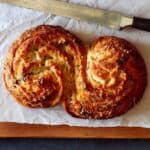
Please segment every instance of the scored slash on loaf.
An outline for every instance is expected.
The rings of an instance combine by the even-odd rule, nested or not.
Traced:
[[[6,87],[18,102],[26,106],[33,108],[43,108],[55,106],[59,103],[62,103],[67,112],[76,117],[88,119],[102,119],[111,118],[122,114],[129,110],[133,105],[139,101],[143,94],[147,83],[147,74],[145,64],[143,59],[137,50],[132,44],[125,40],[117,37],[109,36],[99,37],[88,49],[83,42],[73,34],[58,26],[41,25],[26,31],[14,42],[9,51],[4,66],[3,78]]]

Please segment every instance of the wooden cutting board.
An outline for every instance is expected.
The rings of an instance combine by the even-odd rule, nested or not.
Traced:
[[[106,127],[94,128],[82,127],[78,127],[60,126],[40,125],[19,124],[16,123],[0,123],[0,136],[1,138],[8,137],[6,138],[19,137],[26,137],[39,138],[43,137],[48,138],[129,138],[150,138],[150,129],[145,128],[133,127]]]

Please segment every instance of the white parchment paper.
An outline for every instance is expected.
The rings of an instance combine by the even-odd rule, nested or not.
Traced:
[[[82,21],[79,21],[62,17],[31,10],[23,8],[16,7],[5,4],[0,4],[0,121],[2,122],[6,121],[11,122],[23,123],[42,124],[46,124],[57,125],[64,124],[76,126],[87,126],[91,127],[110,126],[131,126],[150,127],[150,85],[149,83],[142,99],[135,107],[125,114],[119,117],[113,119],[103,120],[86,120],[74,118],[65,112],[61,106],[45,109],[30,109],[22,106],[17,103],[9,94],[5,88],[2,81],[2,66],[4,59],[9,47],[16,38],[25,30],[31,27],[41,24],[59,25],[70,31],[74,33],[79,37],[85,42],[90,43],[98,37],[104,35],[113,35],[122,37],[132,42],[137,47],[144,58],[147,66],[148,74],[148,81],[150,81],[150,75],[149,77],[150,69],[150,32],[146,32],[134,29],[126,29],[122,31],[118,31],[106,28],[98,24],[94,24]],[[150,0],[85,0],[71,0],[67,2],[78,3],[84,5],[111,10],[118,11],[126,15],[135,15],[141,17],[145,17],[150,18]]]

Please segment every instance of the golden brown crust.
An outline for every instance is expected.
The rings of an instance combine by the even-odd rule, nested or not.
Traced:
[[[55,106],[57,104],[62,101],[67,112],[76,117],[90,119],[102,119],[111,118],[122,114],[129,110],[133,105],[139,101],[142,96],[147,83],[147,74],[145,64],[141,56],[133,45],[125,40],[117,37],[107,36],[101,37],[87,50],[82,42],[74,35],[60,27],[46,25],[42,25],[31,29],[23,33],[19,39],[15,41],[10,50],[5,63],[3,77],[5,84],[9,92],[14,96],[17,101],[26,106],[36,108]]]
[[[10,49],[8,56],[5,63],[4,68],[3,78],[6,86],[10,93],[14,96],[17,101],[26,106],[34,108],[47,107],[53,106],[60,102],[60,99],[64,99],[65,95],[64,93],[68,92],[68,86],[71,82],[69,76],[70,72],[74,69],[70,60],[72,55],[78,55],[79,52],[82,46],[82,44],[79,39],[72,34],[65,30],[60,27],[46,25],[42,25],[35,28],[28,30],[21,35],[18,40],[16,40]],[[69,54],[67,54],[68,52],[69,49]],[[66,83],[70,81],[70,83]]]
[[[85,71],[86,79],[84,81],[80,78],[76,78],[76,89],[78,89],[72,98],[67,100],[65,103],[65,107],[68,112],[74,116],[81,118],[98,119],[102,119],[111,118],[122,114],[129,110],[136,103],[137,103],[142,96],[147,82],[147,77],[146,68],[143,60],[140,54],[139,54],[134,46],[125,40],[117,37],[106,36],[104,37],[100,37],[92,46],[88,52],[87,57],[87,64],[83,67],[86,68],[83,72]]]

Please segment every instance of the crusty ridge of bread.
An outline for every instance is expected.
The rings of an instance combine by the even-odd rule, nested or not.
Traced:
[[[131,108],[140,100],[144,92],[147,82],[147,73],[145,64],[143,59],[137,50],[132,44],[125,40],[117,37],[109,36],[101,37],[95,41],[88,52],[87,57],[87,63],[85,67],[86,82],[83,89],[82,87],[78,93],[78,90],[75,97],[66,101],[64,105],[67,111],[73,116],[86,119],[105,119],[110,118],[121,115],[126,112]]]
[[[22,105],[34,108],[45,108],[54,106],[61,102],[68,113],[75,117],[87,119],[105,119],[114,117],[125,113],[139,101],[143,94],[147,83],[147,73],[145,64],[143,59],[135,47],[127,41],[118,37],[110,36],[99,37],[92,45],[91,47],[87,48],[81,41],[81,40],[71,33],[58,26],[41,25],[24,32],[14,43],[10,49],[5,62],[3,77],[5,85],[8,90],[15,98]]]

